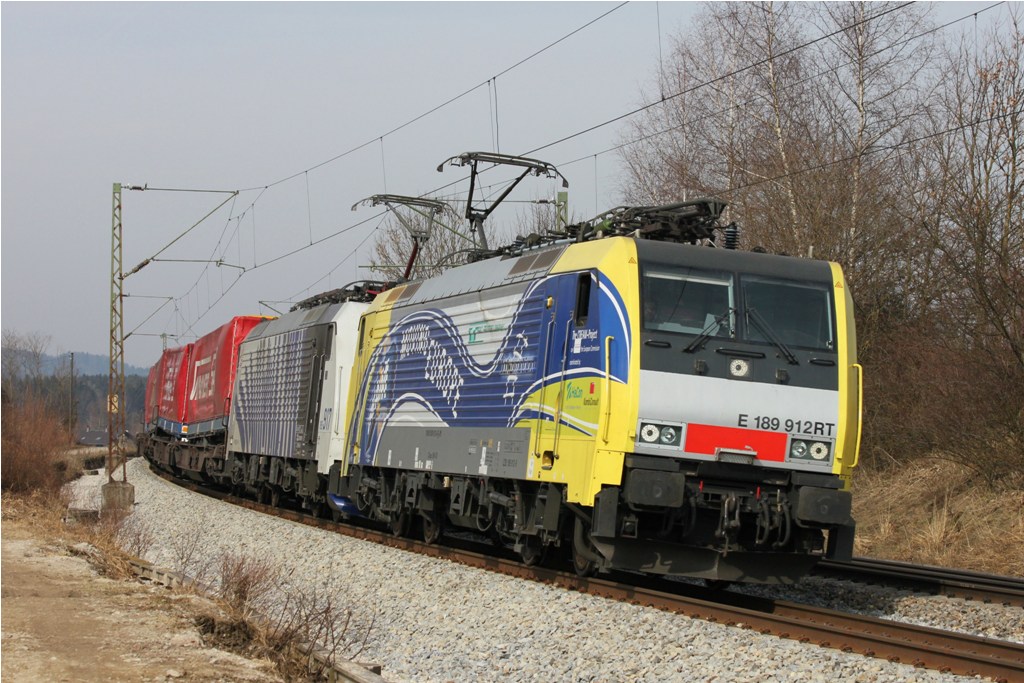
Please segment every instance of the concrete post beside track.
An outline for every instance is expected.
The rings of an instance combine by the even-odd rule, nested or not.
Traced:
[[[111,481],[101,486],[101,494],[102,498],[101,509],[101,514],[113,513],[125,514],[131,512],[135,499],[135,493],[133,485],[125,481]]]

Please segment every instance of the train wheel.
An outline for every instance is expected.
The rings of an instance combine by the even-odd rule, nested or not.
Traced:
[[[240,497],[244,494],[244,468],[236,461],[231,468],[230,481],[231,485],[230,489],[232,495]]]
[[[524,563],[528,566],[534,566],[543,562],[546,556],[547,546],[536,536],[524,536],[520,537],[519,541],[520,549],[519,553]]]
[[[280,502],[281,496],[281,490],[276,487],[271,487],[270,500],[270,504],[274,507],[278,507]]]
[[[271,491],[270,486],[266,484],[261,484],[258,490],[257,497],[257,502],[264,505],[269,505],[271,501]]]
[[[424,542],[428,544],[435,544],[439,539],[442,532],[442,524],[440,516],[435,512],[430,512],[422,515],[422,526]]]
[[[572,559],[574,569],[578,576],[586,578],[595,575],[598,569],[597,563],[588,557],[587,554],[596,554],[596,549],[587,541],[588,531],[584,526],[582,521],[578,519],[575,522],[576,526],[572,548]],[[581,541],[587,545],[582,550],[579,545]]]
[[[393,535],[397,537],[404,537],[408,535],[410,524],[410,515],[406,510],[395,512],[389,514],[390,519],[388,524]]]

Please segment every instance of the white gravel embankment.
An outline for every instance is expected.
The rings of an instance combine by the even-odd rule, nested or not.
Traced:
[[[129,463],[128,478],[135,488],[136,505],[131,524],[154,538],[144,559],[178,571],[186,561],[192,567],[213,567],[224,552],[274,559],[287,568],[289,584],[304,591],[328,591],[351,608],[355,616],[346,635],[349,653],[364,648],[357,659],[382,664],[384,678],[395,683],[402,681],[849,681],[878,682],[974,680],[822,648],[546,586],[417,555],[274,518],[185,491],[153,475],[140,458]],[[866,611],[893,618],[882,606],[935,626],[970,621],[972,631],[1003,638],[1024,634],[1019,610],[978,605],[944,598],[910,596],[889,591],[885,597],[851,598],[860,587],[832,582],[829,589],[849,605],[864,599]],[[95,504],[104,476],[77,481],[78,505]],[[808,584],[809,594],[814,596],[819,584]]]

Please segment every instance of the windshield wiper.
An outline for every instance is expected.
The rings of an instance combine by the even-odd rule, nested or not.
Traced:
[[[735,309],[729,308],[722,314],[718,316],[699,333],[683,350],[683,352],[692,353],[710,338],[733,313]]]
[[[759,314],[755,308],[749,307],[746,309],[748,321],[752,318],[756,325],[769,340],[779,349],[790,364],[798,365],[799,363],[795,355],[784,343],[778,336],[765,319]]]

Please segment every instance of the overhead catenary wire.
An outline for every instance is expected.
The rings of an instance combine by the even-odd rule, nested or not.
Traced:
[[[719,116],[735,109],[742,109],[757,101],[766,99],[768,95],[758,95],[749,99],[669,127],[607,148],[596,153],[597,157],[640,143],[716,116]],[[1005,0],[1001,0],[973,13],[963,16],[891,44],[872,52],[867,56],[874,56],[909,43],[947,28],[985,12],[1005,4]],[[848,66],[854,62],[850,61],[836,67],[827,68],[783,86],[782,90],[802,84],[820,77],[827,73],[833,72],[842,66]],[[560,168],[570,166],[590,159],[595,154],[587,154],[571,160],[557,163]]]
[[[133,335],[144,325],[165,307],[175,299],[169,298],[161,304],[148,316],[134,328],[125,335],[125,340]]]
[[[628,4],[628,0],[606,11],[598,16],[525,57],[501,71],[493,77],[467,89],[443,102],[391,129],[362,143],[308,168],[262,186],[256,186],[243,189],[238,191],[243,192],[270,188],[291,180],[303,174],[323,167],[350,155],[372,144],[378,140],[392,135],[459,100],[486,85],[493,79],[508,73],[608,16]]]
[[[382,160],[382,168],[384,163],[383,154],[383,139],[397,132],[465,96],[515,69],[625,6],[629,1],[619,4],[506,68],[487,81],[470,88],[442,103],[377,137],[381,144]],[[257,186],[232,191],[234,196],[242,192],[261,191],[259,196],[248,207],[247,212],[251,214],[253,230],[253,266],[250,271],[288,257],[358,226],[361,222],[316,241],[311,240],[309,245],[286,253],[261,264],[257,261],[256,248],[256,232],[255,205],[269,188],[283,183],[301,175],[308,177],[308,173],[349,155],[371,144],[375,140],[370,140],[342,153],[299,172],[262,186]],[[494,127],[496,148],[500,146],[498,112],[495,111]],[[244,274],[244,271],[229,286],[217,300],[219,302]],[[195,291],[204,274],[201,273],[195,284],[182,297],[187,299],[190,292]],[[497,109],[496,82],[494,100]]]
[[[701,82],[672,94],[642,105],[624,113],[564,136],[553,141],[521,153],[520,156],[530,156],[538,152],[581,136],[635,115],[699,89],[728,79],[762,65],[773,59],[778,59],[799,50],[806,48],[876,19],[915,4],[911,2],[905,2],[898,5],[802,43],[779,53],[770,58],[766,58],[728,72],[716,78]],[[432,196],[468,180],[468,175],[434,188],[420,196]],[[595,154],[591,153],[575,161],[591,158]],[[486,173],[489,169],[482,169],[479,173]]]
[[[558,168],[566,167],[590,159],[594,160],[595,208],[595,215],[598,211],[597,204],[598,184],[597,157],[659,136],[714,116],[723,114],[732,109],[741,109],[767,96],[759,95],[742,102],[732,105],[716,112],[709,113],[683,123],[618,144],[596,153],[592,153],[567,161],[558,163]],[[973,17],[976,21],[977,15],[1005,4],[1005,0],[987,6],[979,10],[921,32],[902,40],[882,47],[868,56],[873,56],[905,45],[926,36],[942,30]],[[803,44],[793,50],[805,47],[838,34],[865,22],[884,16],[887,12],[902,8],[913,3],[905,3],[900,6],[857,22]],[[747,70],[757,64],[753,64],[730,72],[721,77],[695,85],[664,99],[672,99],[692,90],[696,90]],[[843,66],[848,66],[852,61],[838,66],[825,69],[785,86],[790,87],[818,78]],[[625,115],[625,116],[645,110],[661,102],[652,102]],[[853,160],[859,155],[825,163],[826,166]],[[752,183],[742,187],[756,186],[762,182],[777,181],[779,177]],[[445,189],[462,181],[456,181],[439,189]],[[798,169],[794,173],[798,174],[808,172],[808,170]],[[531,154],[543,148],[537,148],[523,154]],[[622,119],[621,115],[612,121]],[[581,134],[592,129],[585,129]],[[858,156],[864,156],[864,151]],[[781,178],[786,178],[784,173]],[[939,134],[931,134],[932,137]]]
[[[327,273],[309,285],[293,294],[287,299],[274,301],[274,303],[294,303],[296,299],[300,294],[307,293],[314,287],[325,279],[329,278],[335,271],[351,259],[368,240],[381,226],[386,217],[386,212],[380,215],[381,219],[373,230],[369,231],[360,243],[355,248],[350,251],[348,255],[339,262]]]
[[[500,153],[500,127],[499,118],[500,110],[498,102],[498,92],[497,75],[494,78],[494,117],[495,139],[495,148],[496,152]]]
[[[493,151],[497,152],[497,142],[495,137],[494,114],[494,100],[491,88],[492,88],[490,79],[488,82],[488,99],[490,118],[489,123],[491,139],[491,146]]]
[[[136,267],[122,276],[123,280],[139,271],[151,262],[157,257],[201,224],[218,210],[237,196],[238,191],[230,191],[230,196],[223,201],[181,233],[153,255],[139,263]],[[133,188],[129,186],[129,189],[149,190],[154,191],[187,192],[223,192],[214,190],[193,190],[165,189],[157,190],[156,188],[140,187],[136,186]]]
[[[375,218],[382,218],[387,212],[381,212],[317,240],[309,244],[285,253],[247,269],[232,281],[224,292],[200,314],[198,300],[196,308],[197,317],[189,323],[186,330],[179,336],[184,336],[190,332],[194,334],[194,326],[218,304],[245,275],[289,257],[340,235],[346,233],[371,221]],[[186,303],[190,303],[186,294],[185,299]]]
[[[890,152],[899,150],[921,142],[1013,116],[1019,116],[1024,115],[1024,107],[985,118],[978,119],[906,140],[890,145],[874,147],[855,154],[823,162],[759,180],[720,191],[719,194],[726,195],[742,190],[824,169],[862,157],[884,152]]]
[[[502,70],[495,76],[460,93],[374,138],[310,167],[262,186],[255,186],[232,191],[236,196],[240,193],[260,190],[260,195],[254,200],[243,214],[251,212],[253,225],[253,266],[252,271],[261,264],[257,263],[256,250],[255,205],[267,190],[302,175],[306,176],[308,193],[308,173],[356,152],[379,140],[381,145],[383,167],[383,139],[398,132],[424,118],[470,94],[497,77],[508,73],[613,13],[628,4],[628,0],[619,4]],[[195,289],[202,277],[201,273],[195,284],[181,297],[186,298],[189,293]],[[310,247],[324,240],[312,241],[311,218],[310,221]],[[187,189],[148,188],[169,191],[192,191]],[[300,251],[301,249],[281,255],[281,259]],[[495,119],[495,135],[498,130],[497,119]],[[208,192],[224,192],[215,190],[198,190]],[[498,142],[497,138],[494,144],[497,148]],[[385,173],[385,189],[386,187],[386,168]],[[341,234],[344,230],[333,235]]]
[[[737,75],[764,64],[771,60],[780,58],[828,39],[851,29],[912,5],[912,2],[905,2],[854,22],[829,33],[814,38],[786,50],[770,58],[766,58],[738,68],[720,76],[691,86],[653,102],[648,103],[600,123],[581,130],[525,152],[521,155],[527,156],[547,148],[561,143],[654,107],[665,102]],[[618,9],[628,3],[622,3],[614,8],[533,54],[499,73],[494,78],[504,74]],[[467,179],[461,178],[426,192],[423,196],[433,195],[450,188]],[[568,163],[573,163],[586,158],[595,157],[595,187],[597,183],[597,156],[615,148],[594,154],[590,154]],[[985,11],[1003,3],[999,2],[980,11]],[[950,22],[941,28],[957,22]],[[485,172],[490,169],[484,169],[480,172]]]
[[[723,76],[709,81],[692,86],[672,95],[666,97],[662,92],[662,99],[656,102],[652,102],[626,113],[608,120],[595,126],[591,126],[575,133],[546,144],[524,153],[528,155],[558,144],[567,140],[578,137],[598,128],[608,125],[627,117],[648,109],[659,104],[664,100],[668,100],[681,96],[686,93],[719,81],[724,78],[737,74],[755,67],[759,64],[763,64],[765,60],[748,65]],[[254,269],[259,266],[267,265],[301,252],[308,248],[318,245],[329,239],[345,233],[367,222],[365,220],[337,231],[321,239],[313,241],[311,236],[310,244],[303,247],[299,248],[280,255],[262,264],[258,264],[256,258],[256,250],[255,209],[255,205],[259,200],[259,196],[250,206],[253,216],[253,257]],[[866,22],[874,20],[889,13],[906,7],[912,3],[904,3],[900,5],[878,13],[854,23],[837,31],[819,37],[802,44],[775,56],[776,59],[795,50],[804,48],[838,34],[843,31]],[[383,138],[413,123],[434,112],[459,98],[468,94],[481,86],[478,85],[466,91],[460,95],[412,119],[398,127],[376,138],[381,143],[382,159],[382,169],[383,167]],[[497,75],[501,75],[512,69],[553,46],[597,21],[626,4],[622,3],[611,10],[591,21],[532,55],[506,69]],[[628,144],[636,144],[636,141],[630,141],[604,150],[595,154],[591,154],[569,162],[564,162],[560,165],[566,165],[575,163],[589,157],[593,157],[595,161],[595,189],[598,181],[597,174],[597,156],[619,149]],[[295,177],[296,174],[262,187],[247,188],[238,192],[244,192],[257,190],[261,190],[260,197],[270,187]],[[309,191],[308,186],[308,173],[324,165],[340,158],[348,153],[344,153],[303,171],[299,173],[307,175],[307,196]],[[434,194],[451,187],[465,180],[465,177],[442,186],[431,192],[424,195]],[[494,134],[494,142],[496,148],[498,146],[497,129],[497,114],[495,111]],[[997,3],[968,16],[973,16],[1004,3]],[[793,172],[795,174],[807,172],[814,169],[798,169]],[[366,240],[377,230],[373,230],[363,240],[360,245],[365,244]],[[743,187],[753,186],[767,181],[760,181],[758,182],[753,182]],[[943,26],[932,30],[938,30],[956,22],[948,22]],[[237,283],[237,279],[240,279],[241,275],[229,286],[228,291]],[[490,80],[496,80],[496,76],[479,85],[488,84]],[[826,164],[840,163],[844,160],[837,160]],[[659,16],[659,48],[660,46],[660,14]],[[340,266],[335,266],[328,275],[336,270]],[[939,135],[943,133],[932,134],[932,136]],[[493,99],[496,101],[496,91]],[[223,299],[223,295],[216,301]],[[645,136],[646,139],[652,136]],[[785,173],[783,175],[779,177],[785,177]],[[743,188],[733,188],[734,190]],[[366,220],[372,220],[372,217]],[[494,86],[496,90],[496,82]]]
[[[797,45],[772,56],[762,59],[709,80],[694,85],[609,119],[527,151],[523,152],[522,156],[529,156],[548,148],[575,138],[637,114],[694,91],[728,79],[774,60],[776,60],[845,32],[860,25],[915,4],[911,2],[906,2],[860,20],[831,32]]]
[[[783,179],[793,175],[798,175],[855,159],[870,153],[897,149],[903,146],[996,119],[1002,118],[998,116],[923,136],[887,147],[870,148],[855,155],[825,162],[811,167],[795,170],[788,174],[783,174],[730,189],[729,192]],[[597,153],[592,153],[557,165],[563,167],[589,159],[594,158],[595,196],[597,192],[597,157],[602,155],[674,130],[716,114],[711,113],[680,125],[671,127],[609,148]],[[971,18],[1005,4],[1002,0],[978,10],[877,50],[873,55],[901,46]],[[908,2],[855,22],[830,33],[815,38],[776,55],[775,60],[796,50],[802,49],[913,4]],[[596,126],[592,126],[548,144],[523,153],[524,157],[545,148],[573,138],[600,127],[646,110],[661,103],[657,101],[648,103],[631,111],[613,118]],[[716,78],[693,85],[665,98],[669,100],[718,82],[762,64],[767,60],[761,61],[736,69]],[[716,112],[720,114],[734,108],[740,108],[765,96],[758,96]],[[819,77],[839,67],[820,70],[814,75],[797,81],[794,85]],[[458,180],[435,189],[436,193],[462,181]]]

